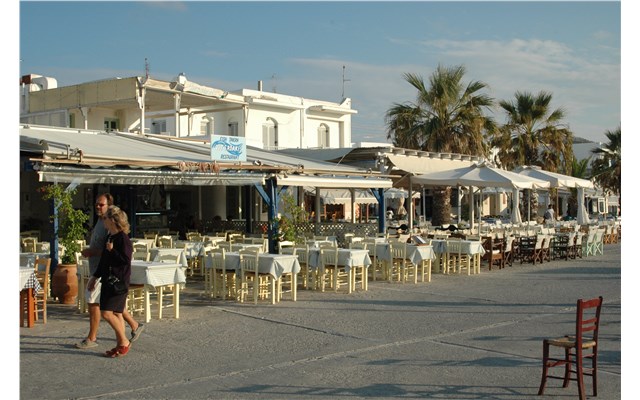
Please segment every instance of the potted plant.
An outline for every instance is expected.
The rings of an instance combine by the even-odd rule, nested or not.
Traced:
[[[88,216],[81,210],[74,209],[72,201],[77,189],[65,189],[62,185],[54,184],[43,187],[43,200],[52,200],[55,212],[51,217],[53,224],[57,220],[57,230],[53,233],[64,248],[64,252],[60,258],[60,263],[56,267],[52,276],[51,288],[53,296],[59,298],[62,304],[74,304],[78,291],[76,253],[82,250],[81,243],[85,238],[87,231],[85,224],[88,220]]]

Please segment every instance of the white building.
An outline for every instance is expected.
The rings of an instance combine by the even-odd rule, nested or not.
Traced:
[[[182,73],[171,82],[145,77],[114,78],[58,88],[56,79],[37,75],[27,75],[21,78],[20,97],[20,122],[24,123],[84,129],[112,130],[183,137],[200,137],[214,134],[245,137],[247,145],[271,150],[283,148],[334,148],[351,147],[351,116],[358,111],[351,109],[351,100],[347,98],[340,103],[316,100],[263,91],[259,81],[257,90],[245,89],[231,92],[190,82]]]

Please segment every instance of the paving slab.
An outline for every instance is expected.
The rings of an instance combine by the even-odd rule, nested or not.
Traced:
[[[181,296],[180,318],[152,319],[127,356],[117,359],[105,359],[101,354],[115,345],[113,332],[105,322],[100,323],[99,347],[81,351],[73,346],[88,332],[88,315],[78,313],[74,307],[51,303],[47,325],[38,322],[34,328],[20,328],[20,399],[315,399],[430,398],[439,399],[535,399],[541,375],[542,339],[570,333],[574,328],[576,299],[603,295],[597,400],[621,399],[621,268],[620,243],[605,246],[604,255],[569,261],[559,260],[537,265],[517,263],[502,270],[483,270],[479,276],[433,274],[432,282],[413,284],[370,282],[369,291],[350,294],[299,290],[297,303],[286,299],[278,304],[240,304],[233,301],[210,300],[203,295],[201,277],[190,278]],[[576,383],[563,390],[559,381],[549,381],[544,399],[577,398]]]

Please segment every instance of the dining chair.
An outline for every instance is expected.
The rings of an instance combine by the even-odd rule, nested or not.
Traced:
[[[133,248],[132,259],[135,260],[145,261],[149,261],[150,256],[149,247],[148,243],[142,242],[138,242],[133,244]]]
[[[191,231],[193,232],[187,232],[185,236],[188,242],[189,241],[202,241],[203,237],[200,233],[196,231]]]
[[[488,262],[489,271],[491,271],[493,265],[497,264],[499,269],[502,269],[504,266],[504,242],[499,239],[495,239],[491,236],[484,236],[482,239],[483,246],[485,253],[482,257],[483,260]]]
[[[596,233],[595,231],[590,231],[587,235],[585,256],[591,256],[595,255],[595,251],[596,245],[595,243]]]
[[[574,251],[573,251],[575,259],[579,258],[583,258],[583,239],[584,235],[581,231],[577,231],[576,230],[575,235]]]
[[[350,287],[348,275],[344,266],[339,266],[338,247],[327,244],[322,244],[319,249],[320,253],[320,269],[318,272],[318,278],[320,290],[324,292],[327,285],[335,291],[337,292],[341,286],[346,285]]]
[[[217,247],[223,249],[224,249],[228,252],[231,251],[231,247],[232,243],[228,241],[221,241],[217,242]]]
[[[578,385],[578,391],[580,400],[586,399],[584,380],[584,376],[591,376],[593,397],[597,397],[597,373],[598,339],[600,316],[603,300],[603,296],[587,300],[579,299],[577,303],[575,331],[563,337],[543,340],[543,366],[541,383],[539,388],[538,395],[543,395],[548,378],[563,380],[563,388],[568,387],[570,381],[576,381]],[[550,352],[551,347],[562,349],[563,357],[551,357]],[[551,375],[549,368],[564,367],[562,376],[558,375]],[[586,359],[591,361],[590,368],[584,365]]]
[[[378,243],[375,238],[363,238],[362,241],[356,242],[354,243],[360,243],[361,246],[366,244],[366,249],[368,250],[370,259],[372,264],[369,266],[368,271],[371,277],[371,280],[376,281],[379,276],[381,280],[387,280],[386,271],[386,261],[382,259],[378,253]]]
[[[536,240],[534,248],[531,256],[531,260],[534,265],[536,264],[536,260],[537,261],[541,263],[543,262],[542,254],[543,256],[543,248],[545,240],[545,236],[540,234],[536,235]]]
[[[26,237],[21,239],[21,246],[22,252],[26,252],[35,253],[37,249],[37,239],[34,237]]]
[[[87,258],[81,258],[77,260],[77,269],[79,281],[78,288],[78,298],[77,296],[78,309],[80,313],[88,313],[88,305],[86,301],[85,293],[86,285],[91,276],[90,272],[89,261]]]
[[[236,283],[236,279],[237,277],[235,269],[226,269],[226,256],[227,250],[223,248],[214,248],[208,253],[212,260],[212,267],[209,271],[210,275],[211,294],[214,298],[219,297],[224,300],[228,298],[236,299],[238,295]]]
[[[46,257],[40,257],[36,259],[34,266],[36,276],[40,285],[40,289],[34,293],[35,297],[34,302],[35,308],[34,306],[35,320],[38,321],[40,313],[42,316],[42,320],[45,325],[47,322],[47,305],[50,282],[50,271],[51,259]]]
[[[276,288],[277,283],[274,277],[268,273],[260,273],[259,268],[259,258],[260,252],[256,249],[244,249],[239,251],[240,259],[240,302],[244,302],[251,292],[254,304],[257,304],[259,298],[265,298],[270,291],[271,303],[276,304],[278,294]],[[265,289],[269,286],[270,290]]]
[[[552,236],[550,235],[543,235],[544,237],[540,257],[541,262],[546,261],[550,262],[551,260],[551,246]]]
[[[412,264],[407,258],[407,244],[396,239],[389,239],[388,243],[389,243],[391,255],[391,260],[386,273],[389,282],[396,280],[403,283],[407,281],[408,276],[407,263]],[[413,264],[409,266],[413,268]]]
[[[574,245],[575,241],[575,232],[570,232],[568,233],[556,234],[553,239],[554,239],[553,250],[553,259],[559,259],[557,258],[568,260],[574,257],[573,253],[575,249]]]
[[[460,275],[463,269],[467,269],[467,274],[470,275],[473,267],[472,264],[472,256],[466,252],[463,252],[463,248],[462,239],[458,238],[449,238],[447,241],[447,251],[452,259],[450,263],[454,264],[450,267],[454,272],[457,271]]]
[[[310,289],[314,286],[316,279],[313,278],[314,273],[310,267],[309,262],[309,245],[293,245],[292,248],[292,254],[296,256],[298,260],[300,267],[299,278],[298,280],[301,284],[304,289]]]
[[[147,298],[145,292],[145,284],[130,284],[129,287],[127,301],[127,309],[131,315],[140,314],[144,314],[146,311],[146,304]]]
[[[595,234],[594,241],[594,245],[593,254],[596,255],[600,254],[601,256],[603,253],[603,240],[605,232],[605,228],[599,228],[601,229],[597,229]]]
[[[158,247],[163,248],[173,248],[173,237],[171,236],[166,235],[164,236],[160,236],[158,239]]]
[[[514,236],[507,236],[505,239],[504,261],[505,265],[507,265],[512,266],[514,257],[515,256],[514,245],[516,241],[516,237]]]

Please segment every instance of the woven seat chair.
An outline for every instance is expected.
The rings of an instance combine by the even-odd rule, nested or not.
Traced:
[[[568,387],[570,381],[577,381],[579,397],[582,400],[586,399],[584,383],[584,376],[591,376],[593,396],[597,396],[597,368],[598,346],[598,335],[601,309],[604,297],[600,297],[588,300],[578,299],[577,304],[575,331],[563,337],[543,340],[543,367],[541,383],[539,388],[538,395],[543,395],[548,378],[563,380],[563,388]],[[550,375],[550,368],[563,367],[563,375]],[[562,357],[554,357],[550,354],[551,348],[559,348],[562,352]],[[586,359],[591,361],[590,368],[584,365]]]

